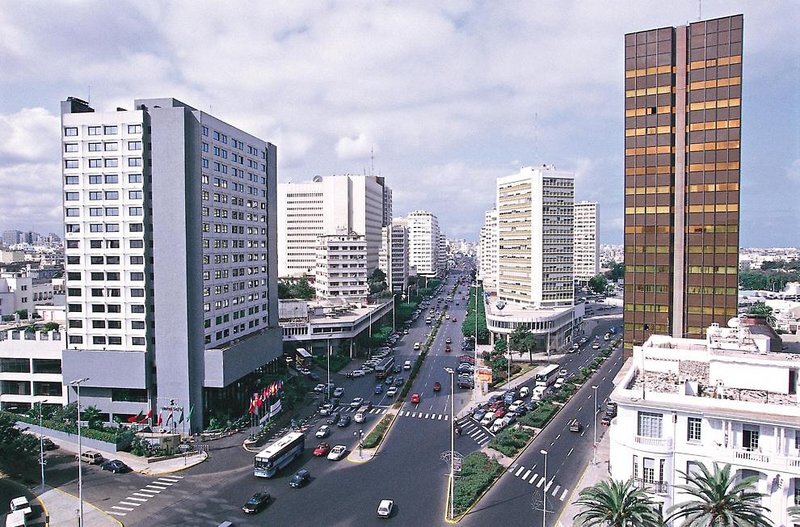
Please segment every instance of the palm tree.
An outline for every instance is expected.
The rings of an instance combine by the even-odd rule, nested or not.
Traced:
[[[747,477],[738,482],[731,474],[731,468],[728,463],[721,468],[715,461],[712,472],[702,463],[697,464],[698,470],[687,473],[679,471],[682,476],[686,478],[687,484],[676,484],[675,487],[692,496],[687,501],[673,505],[668,511],[667,521],[683,519],[685,527],[770,527],[774,524],[766,515],[770,510],[760,503],[764,494],[755,491],[756,476]]]
[[[625,481],[617,480],[604,480],[580,491],[579,498],[575,503],[583,510],[574,517],[576,524],[582,527],[659,527],[663,525],[662,519],[654,501],[642,490],[635,487],[632,480]]]

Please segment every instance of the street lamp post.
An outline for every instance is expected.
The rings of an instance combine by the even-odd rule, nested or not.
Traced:
[[[43,441],[44,437],[43,434],[42,415],[43,411],[42,406],[47,401],[42,399],[39,403],[39,424],[40,446],[40,458],[39,460],[41,468],[41,491],[43,494],[45,487],[45,465],[44,452]]]
[[[359,458],[363,457],[362,453],[363,451],[363,429],[359,429],[358,432],[354,432],[354,436],[356,436],[359,438],[358,442],[359,454]]]
[[[450,473],[449,477],[450,493],[450,519],[454,520],[454,463],[455,453],[454,446],[455,428],[456,424],[454,420],[454,377],[455,371],[451,368],[443,368],[450,375],[450,420],[451,424],[450,453]]]
[[[82,463],[81,456],[82,452],[81,433],[80,410],[80,390],[81,384],[90,379],[86,377],[74,380],[70,384],[76,387],[77,397],[77,423],[78,445],[78,472],[79,502],[79,527],[84,527],[84,521],[82,491]]]
[[[597,414],[598,410],[597,397],[597,392],[598,388],[597,384],[592,386],[594,393],[594,418],[593,427],[594,431],[593,448],[593,454],[592,463],[595,464],[596,462],[597,436]]]
[[[547,497],[546,499],[547,491],[547,460],[548,454],[547,450],[542,449],[540,452],[544,457],[544,473],[543,496],[542,519],[542,527],[546,527],[546,523]]]
[[[331,348],[330,339],[328,339],[327,344],[327,383],[325,392],[326,394],[325,400],[328,401],[330,400],[330,388],[331,384],[330,377],[330,364]]]

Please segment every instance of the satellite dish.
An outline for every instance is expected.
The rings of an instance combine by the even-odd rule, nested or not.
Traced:
[[[729,328],[735,328],[739,327],[740,323],[739,317],[735,317],[728,320],[727,324]]]
[[[312,180],[315,184],[316,183],[322,182],[322,176],[318,175],[315,175]]]
[[[501,300],[496,303],[496,308],[499,310],[503,310],[506,305],[506,302]]]

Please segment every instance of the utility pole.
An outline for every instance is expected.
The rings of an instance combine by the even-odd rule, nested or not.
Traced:
[[[83,462],[81,458],[82,451],[81,434],[80,407],[80,390],[81,384],[89,380],[89,377],[73,380],[70,384],[76,387],[77,395],[77,423],[78,445],[78,466],[79,486],[79,527],[84,527],[84,520],[82,490],[82,466]]]

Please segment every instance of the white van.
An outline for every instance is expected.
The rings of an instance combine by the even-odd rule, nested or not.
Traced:
[[[529,387],[525,386],[522,386],[519,391],[519,395],[520,399],[523,399],[529,395],[530,391]]]
[[[20,510],[9,512],[6,517],[5,526],[8,527],[25,527],[28,525],[26,517],[24,512]]]
[[[86,462],[92,464],[97,465],[101,464],[104,460],[103,456],[99,452],[88,450],[82,451],[79,457],[80,461]]]

